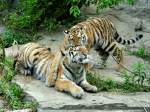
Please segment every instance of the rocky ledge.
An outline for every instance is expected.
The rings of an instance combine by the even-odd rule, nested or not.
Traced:
[[[41,112],[45,112],[54,111],[54,112],[62,110],[63,111],[71,110],[74,111],[81,110],[86,111],[86,110],[90,111],[90,110],[95,112],[99,110],[103,111],[101,112],[107,111],[124,112],[150,112],[150,93],[130,93],[130,94],[106,92],[100,92],[95,94],[89,93],[85,93],[84,97],[81,99],[75,99],[69,95],[65,93],[62,93],[57,91],[53,88],[46,87],[43,82],[41,82],[38,80],[37,80],[30,76],[16,75],[13,81],[14,81],[23,88],[24,91],[36,100],[39,104],[38,111]]]

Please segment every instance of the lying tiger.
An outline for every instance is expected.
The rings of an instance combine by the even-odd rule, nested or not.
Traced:
[[[70,47],[64,52],[58,51],[55,53],[50,52],[47,48],[43,47],[42,48],[39,44],[33,43],[29,43],[27,44],[26,44],[22,47],[18,57],[16,58],[15,65],[15,69],[16,71],[26,75],[32,74],[38,79],[44,81],[47,86],[55,86],[55,88],[59,91],[64,91],[69,93],[76,98],[81,98],[84,94],[83,88],[85,91],[92,92],[97,92],[97,87],[89,84],[86,79],[86,73],[89,60],[88,58],[89,56],[85,47],[83,46]]]
[[[101,57],[102,60],[101,65],[95,65],[94,68],[105,68],[106,66],[106,62],[110,54],[111,55],[116,59],[116,60],[119,65],[117,68],[117,69],[121,68],[121,65],[123,65],[123,52],[121,48],[119,47],[118,43],[125,45],[129,45],[134,43],[142,38],[143,36],[142,34],[138,34],[135,38],[135,39],[126,40],[119,36],[119,35],[114,25],[108,18],[102,17],[92,17],[83,22],[81,22],[75,25],[68,30],[64,31],[65,37],[65,38],[61,46],[62,51],[67,48],[71,46],[84,45],[85,45],[88,50],[88,51],[92,48],[93,48],[98,52]]]

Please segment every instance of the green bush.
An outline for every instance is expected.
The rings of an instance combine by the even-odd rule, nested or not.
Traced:
[[[23,1],[25,0],[20,0],[16,11],[15,13],[11,13],[11,14],[7,16],[6,22],[9,27],[15,29],[36,29],[42,24],[48,23],[53,24],[57,24],[58,22],[71,17],[71,18],[76,17],[80,15],[80,11],[79,8],[83,5],[85,1],[72,0],[66,1],[68,0],[60,0],[56,1],[52,0],[51,1],[47,0],[31,0]],[[50,22],[45,22],[45,21],[49,21]],[[51,19],[46,19],[49,18]],[[53,26],[55,25],[51,25]]]
[[[150,53],[146,52],[145,47],[146,46],[142,46],[137,49],[139,50],[133,51],[129,51],[130,56],[131,55],[134,55],[148,61],[150,61]]]
[[[89,72],[87,75],[87,79],[89,83],[94,85],[98,87],[98,91],[115,91],[119,92],[117,91],[126,92],[149,92],[150,90],[150,86],[144,85],[144,81],[145,82],[147,81],[149,84],[150,82],[150,78],[146,77],[150,74],[147,72],[147,68],[145,64],[141,62],[136,62],[138,63],[134,63],[132,69],[132,73],[129,72],[125,70],[121,73],[121,75],[124,80],[123,82],[118,82],[111,80],[113,79],[107,78],[109,79],[104,79],[103,77],[99,76],[96,74]]]
[[[97,12],[102,9],[109,7],[115,6],[118,5],[123,2],[127,2],[128,4],[133,5],[134,1],[135,0],[98,0],[97,3]]]
[[[5,57],[4,55],[1,59],[0,57],[0,94],[4,96],[4,97],[7,102],[8,107],[12,108],[13,109],[31,108],[32,108],[34,112],[35,111],[37,106],[37,103],[34,101],[23,101],[24,95],[23,91],[16,83],[12,83],[11,81],[15,74],[14,75],[13,60],[9,58],[5,58]],[[2,40],[0,37],[0,51],[3,51],[1,54],[5,55],[3,49],[4,47],[4,45]],[[2,111],[1,109],[0,111]]]
[[[115,5],[118,5],[120,2],[129,1],[129,3],[133,2],[133,0],[56,0],[19,0],[19,2],[16,9],[17,9],[14,13],[10,13],[6,18],[6,25],[10,27],[8,28],[19,29],[24,29],[29,30],[33,29],[37,29],[42,25],[49,29],[47,30],[55,29],[62,21],[67,20],[72,20],[80,16],[80,9],[83,5],[88,6],[91,4],[96,4],[97,6],[97,10],[98,10]]]
[[[0,3],[0,11],[4,10],[4,9],[8,8],[8,4],[7,3],[5,0],[1,0]]]
[[[4,42],[4,47],[8,47],[13,45],[11,44],[15,41],[14,40],[18,42],[18,44],[22,44],[26,43],[30,41],[32,41],[38,38],[38,37],[34,32],[30,33],[22,32],[9,29],[7,29],[3,32],[2,36],[1,36]]]
[[[116,82],[109,78],[108,79],[104,79],[100,77],[93,73],[89,72],[87,75],[87,81],[91,84],[97,86],[99,92],[100,91],[112,91],[117,89],[118,87],[118,86],[117,82]]]
[[[4,71],[2,76],[0,80],[0,94],[3,95],[7,102],[7,104],[10,108],[15,109],[30,108],[34,109],[32,110],[34,111],[36,110],[37,104],[35,101],[30,101],[32,102],[27,101],[23,101],[24,95],[23,91],[16,83],[12,83],[11,81],[15,74],[14,75],[13,64],[13,60],[8,58],[4,60],[3,63],[1,62],[0,64],[2,64],[4,65]]]

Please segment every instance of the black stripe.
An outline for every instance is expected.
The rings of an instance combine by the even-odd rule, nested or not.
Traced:
[[[38,59],[39,58],[34,58],[33,63],[35,63]]]
[[[117,40],[119,36],[120,35],[116,32],[114,36],[114,39]]]
[[[64,67],[68,70],[66,71],[69,71],[71,73],[72,77],[75,76],[75,75],[71,69],[67,66],[68,65],[63,62]],[[68,78],[66,79],[68,79],[72,80],[68,77],[66,76],[68,75],[64,75]]]
[[[31,74],[33,74],[34,68],[35,67],[32,67],[30,68]]]
[[[119,43],[123,42],[122,41],[122,38],[120,36],[118,41],[117,39],[118,44]]]
[[[127,43],[130,44],[130,40],[127,40]]]
[[[137,42],[139,39],[139,37],[134,38],[136,39]]]
[[[126,44],[126,39],[125,41],[124,39],[122,44]]]
[[[51,52],[51,48],[47,48],[49,52],[50,50]]]
[[[137,42],[133,39],[131,39],[133,44],[134,43]]]
[[[34,56],[39,54],[39,52],[36,52],[34,55]]]
[[[61,55],[64,56],[65,56],[65,54],[61,49]]]
[[[137,37],[139,37],[139,39],[143,38],[143,34],[141,34]]]
[[[115,43],[108,51],[109,52],[113,50],[116,45]]]
[[[99,26],[98,24],[97,27],[98,28],[100,33],[102,37],[104,37],[102,29],[101,30],[102,26],[100,29],[100,25],[102,25],[101,21],[99,19],[95,19],[99,22]],[[95,25],[94,26],[95,28]]]
[[[104,51],[109,47],[110,43],[109,41],[108,43],[104,49],[103,48]]]

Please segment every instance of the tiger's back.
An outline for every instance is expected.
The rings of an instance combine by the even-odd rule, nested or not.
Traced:
[[[31,74],[31,72],[34,74],[37,79],[45,80],[45,76],[44,75],[48,73],[48,70],[46,68],[50,63],[51,65],[51,62],[47,60],[52,60],[54,58],[54,54],[51,53],[47,48],[43,47],[38,44],[34,43],[30,43],[26,44],[21,48],[20,53],[18,57],[18,63],[16,63],[21,65],[17,65],[16,70],[17,70],[21,71],[20,69],[22,69],[22,71],[21,73],[27,75],[27,74]],[[21,68],[22,67],[24,68]]]

